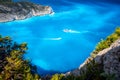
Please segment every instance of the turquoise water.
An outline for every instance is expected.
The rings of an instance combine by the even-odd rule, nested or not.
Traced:
[[[95,47],[98,42],[102,39],[103,39],[114,31],[115,27],[120,25],[120,12],[119,10],[120,6],[114,3],[114,4],[109,3],[105,2],[87,2],[76,0],[57,0],[59,1],[53,0],[31,0],[34,2],[39,4],[48,5],[52,6],[53,9],[55,13],[56,14],[50,15],[33,17],[28,19],[10,22],[4,23],[0,23],[0,33],[4,36],[10,36],[14,39],[13,40],[19,43],[26,42],[28,43],[28,48],[29,48],[26,55],[25,56],[26,59],[30,59],[32,63],[38,67],[38,72],[41,74],[49,74],[57,72],[64,72],[77,68],[80,64],[84,62],[84,60],[88,57]]]

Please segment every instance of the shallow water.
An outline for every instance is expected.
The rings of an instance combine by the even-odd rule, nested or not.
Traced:
[[[50,74],[56,72],[65,72],[76,68],[88,57],[95,47],[98,42],[102,39],[103,39],[114,31],[115,27],[120,25],[120,13],[119,9],[120,7],[117,3],[112,4],[111,3],[97,1],[91,2],[75,0],[57,0],[59,1],[53,0],[30,0],[38,4],[48,5],[52,6],[53,9],[55,13],[54,15],[50,15],[34,17],[28,19],[4,23],[0,23],[0,32],[3,36],[7,36],[8,35],[12,37],[14,41],[19,42],[17,43],[27,42],[28,44],[28,48],[29,48],[26,55],[25,56],[26,59],[31,59],[32,63],[38,67],[38,72],[41,74]]]

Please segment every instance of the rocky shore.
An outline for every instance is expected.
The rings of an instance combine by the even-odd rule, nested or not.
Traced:
[[[44,6],[28,2],[15,2],[17,3],[13,2],[11,3],[6,3],[4,4],[0,3],[0,22],[6,22],[10,21],[19,20],[25,19],[33,16],[40,16],[48,14],[51,14],[53,12],[52,8],[48,6]]]
[[[65,76],[72,75],[77,76],[81,76],[81,72],[84,71],[88,70],[87,69],[87,65],[90,64],[91,59],[95,61],[95,64],[98,64],[100,69],[101,66],[102,68],[102,70],[106,73],[104,74],[113,75],[114,73],[115,77],[115,80],[120,80],[120,39],[119,39],[115,41],[110,47],[103,50],[98,53],[96,57],[92,59],[90,56],[84,63],[80,65],[78,69],[71,71],[66,73]]]

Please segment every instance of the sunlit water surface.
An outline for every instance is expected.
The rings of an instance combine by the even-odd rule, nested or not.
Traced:
[[[10,22],[4,23],[0,23],[0,33],[4,36],[11,36],[13,40],[19,43],[26,42],[28,43],[28,48],[29,48],[26,55],[25,56],[26,59],[30,59],[32,62],[32,64],[36,65],[38,68],[38,72],[41,74],[50,74],[56,72],[65,72],[76,68],[88,57],[95,47],[98,42],[102,39],[103,39],[107,36],[113,32],[116,26],[120,25],[120,10],[119,12],[120,6],[114,4],[98,2],[91,3],[87,2],[82,2],[75,0],[57,0],[59,1],[51,0],[33,0],[31,1],[38,3],[36,4],[51,5],[55,13],[56,14],[51,15],[41,16],[29,18],[29,19]]]

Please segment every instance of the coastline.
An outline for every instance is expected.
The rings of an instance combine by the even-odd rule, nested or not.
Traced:
[[[17,3],[2,4],[0,4],[0,21],[1,23],[14,21],[17,20],[22,20],[35,16],[42,16],[50,14],[54,13],[53,12],[52,8],[49,6],[44,6],[36,4],[29,2],[15,2]]]

